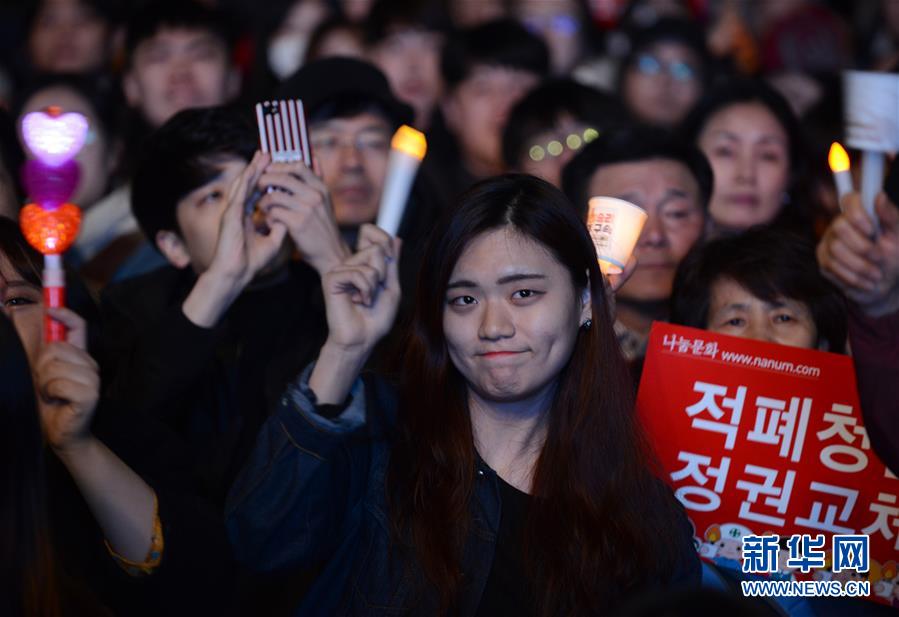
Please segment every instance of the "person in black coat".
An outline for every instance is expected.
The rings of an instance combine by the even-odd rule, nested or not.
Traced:
[[[205,494],[220,504],[244,450],[254,442],[256,430],[288,378],[320,341],[324,328],[318,275],[348,253],[337,231],[325,188],[314,174],[301,164],[271,163],[265,155],[253,156],[256,146],[253,126],[234,110],[216,108],[181,112],[149,140],[134,180],[133,208],[143,230],[171,265],[106,290],[102,302],[104,376],[110,397],[161,419],[190,445],[196,462],[195,475]],[[245,208],[256,187],[278,187],[262,193],[253,210]],[[304,259],[291,259],[294,245]]]
[[[133,209],[142,229],[170,264],[161,269],[108,288],[102,298],[102,368],[106,394],[126,416],[143,413],[159,421],[175,434],[191,458],[188,476],[196,496],[209,501],[221,512],[228,488],[252,447],[259,429],[290,377],[310,359],[326,334],[319,275],[348,254],[335,223],[327,189],[312,171],[300,163],[275,163],[256,151],[256,134],[251,122],[232,109],[213,108],[181,111],[148,140],[133,182]],[[257,609],[266,614],[276,614],[270,603],[261,608],[260,597],[275,597],[249,581],[235,586],[234,611]]]

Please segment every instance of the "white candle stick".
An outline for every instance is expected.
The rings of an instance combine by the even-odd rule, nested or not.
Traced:
[[[833,174],[837,189],[839,201],[842,208],[842,201],[845,196],[853,190],[853,185],[850,170],[850,162],[849,157],[845,149],[838,142],[833,142],[830,149],[828,157],[828,163]]]
[[[874,210],[874,204],[876,196],[882,189],[884,174],[884,155],[882,152],[866,150],[863,153],[862,162],[861,195],[863,207],[871,219],[874,224],[876,232],[879,232],[879,228],[878,219]]]
[[[397,235],[416,173],[426,151],[426,142],[424,134],[404,124],[395,133],[391,142],[392,149],[389,157],[387,173],[378,212],[376,225],[393,236]]]

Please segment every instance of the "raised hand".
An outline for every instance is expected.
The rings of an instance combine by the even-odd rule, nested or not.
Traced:
[[[242,289],[263,267],[269,263],[281,247],[287,231],[286,227],[280,223],[271,224],[268,234],[264,234],[257,230],[251,218],[245,211],[246,204],[270,160],[269,155],[257,152],[249,164],[229,187],[226,207],[222,216],[216,248],[209,271],[232,281]]]
[[[350,255],[350,251],[342,241],[334,215],[329,192],[323,181],[301,162],[288,163],[270,163],[257,182],[260,188],[273,187],[280,190],[269,191],[259,201],[258,208],[262,210],[269,225],[283,224],[305,260],[322,275],[341,263]]]
[[[389,330],[396,315],[401,293],[399,288],[398,265],[400,242],[373,225],[366,224],[360,231],[359,251],[323,276],[323,284],[329,329],[328,342],[345,350],[358,349],[368,352]]]
[[[373,225],[365,225],[360,231],[359,251],[329,272],[322,279],[329,330],[328,337],[309,380],[309,384],[320,403],[340,403],[345,400],[351,386],[375,345],[390,330],[396,316],[401,294],[399,285],[398,266],[401,243]]]
[[[248,200],[270,160],[269,155],[257,152],[249,164],[229,187],[225,209],[222,216],[214,255],[209,267],[199,278],[182,306],[185,316],[192,322],[201,327],[212,327],[258,272],[271,262],[282,247],[287,231],[283,223],[275,221],[271,223],[267,234],[260,232],[245,208]]]
[[[90,426],[99,397],[100,381],[98,366],[86,351],[86,324],[81,317],[66,308],[47,308],[48,315],[66,325],[67,341],[50,343],[42,348],[33,367],[38,394],[38,406],[44,436],[56,455],[69,472],[109,543],[118,554],[131,561],[144,561],[151,546],[156,499],[153,490],[129,467],[91,433]]]
[[[817,257],[822,273],[863,309],[870,316],[877,317],[899,310],[899,210],[889,200],[885,194],[878,195],[875,204],[875,213],[879,222],[879,232],[863,207],[858,193],[852,193],[843,199],[843,212],[828,228],[817,248]]]
[[[100,379],[98,365],[86,351],[86,323],[76,313],[64,308],[47,308],[49,314],[67,327],[67,341],[45,344],[38,355],[34,365],[35,382],[37,387],[39,411],[44,434],[49,444],[57,451],[69,450],[86,442],[90,434],[90,423],[99,398]]]

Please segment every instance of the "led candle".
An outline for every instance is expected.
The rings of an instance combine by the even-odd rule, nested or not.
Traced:
[[[397,234],[416,173],[427,149],[426,140],[424,134],[404,124],[395,133],[391,142],[391,152],[388,163],[388,169],[378,211],[377,226],[393,236]]]
[[[845,149],[838,142],[833,142],[830,148],[828,159],[829,166],[833,174],[837,189],[840,203],[846,194],[852,192],[853,186],[850,171],[850,162],[849,157]]]

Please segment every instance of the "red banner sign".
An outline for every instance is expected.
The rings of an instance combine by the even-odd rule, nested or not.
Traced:
[[[861,417],[853,363],[847,356],[782,346],[656,322],[652,328],[637,401],[638,411],[671,485],[694,524],[700,556],[725,567],[741,568],[742,536],[777,534],[783,539],[794,534],[823,534],[829,538],[835,534],[869,534],[871,566],[867,576],[874,601],[899,605],[899,482],[873,452]],[[784,568],[780,576],[795,579],[839,580],[866,576],[845,572],[834,574],[829,568],[806,574]]]

